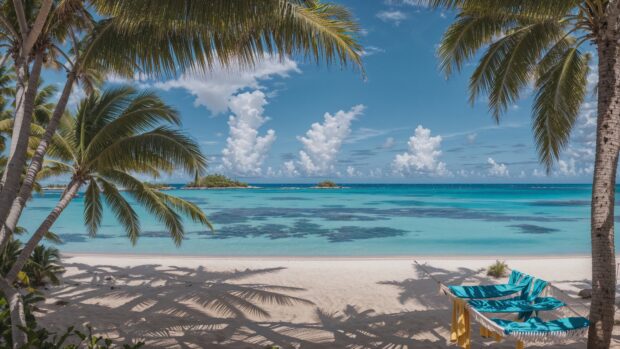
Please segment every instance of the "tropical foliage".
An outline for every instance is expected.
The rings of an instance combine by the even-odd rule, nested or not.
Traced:
[[[23,272],[28,276],[29,280],[30,286],[35,287],[39,287],[43,286],[48,282],[54,285],[60,284],[59,275],[63,274],[65,271],[61,264],[59,249],[51,247],[46,247],[42,245],[37,245],[23,268]]]
[[[180,245],[184,233],[182,217],[186,216],[199,223],[211,227],[205,215],[194,203],[163,193],[140,180],[138,176],[157,176],[177,170],[184,170],[188,173],[200,173],[205,170],[206,160],[200,151],[199,145],[187,136],[172,127],[180,125],[178,113],[150,91],[140,92],[130,87],[120,87],[93,94],[81,101],[75,116],[67,116],[60,127],[54,144],[50,147],[48,165],[49,171],[40,171],[39,177],[67,174],[71,178],[62,198],[73,199],[69,192],[76,192],[84,185],[84,219],[89,234],[96,235],[101,223],[103,212],[103,200],[107,204],[132,242],[136,242],[140,234],[140,224],[132,203],[121,193],[121,188],[138,204],[144,207],[167,228],[175,242]]]
[[[150,77],[175,76],[189,72],[204,73],[216,66],[248,67],[268,55],[303,57],[314,61],[359,66],[361,49],[356,39],[358,28],[350,13],[343,7],[314,0],[248,0],[244,1],[212,0],[201,1],[97,0],[58,1],[52,0],[5,1],[0,8],[0,44],[3,56],[0,60],[0,67],[10,66],[15,78],[14,96],[0,101],[0,106],[11,104],[10,100],[20,100],[12,114],[11,143],[0,182],[0,245],[6,244],[16,229],[23,210],[33,190],[43,168],[44,159],[65,113],[71,93],[77,85],[88,94],[95,92],[108,73],[132,78],[137,72]],[[51,116],[43,120],[35,116],[35,102],[39,87],[38,82],[43,70],[58,70],[67,77]],[[12,280],[0,279],[0,289],[15,307],[11,311],[13,323],[14,348],[25,344],[26,337],[17,327],[25,325],[19,293],[11,287]],[[168,198],[138,195],[139,201],[166,202],[168,206],[148,206],[152,212],[159,209],[167,211],[165,222],[177,221],[171,208],[190,214],[192,210],[182,203]],[[89,186],[94,203],[98,203],[94,189],[103,185],[102,178],[111,184],[113,179],[97,171],[96,184],[90,184],[90,178],[82,183]],[[96,228],[98,209],[96,205],[90,208],[89,227]],[[36,119],[44,124],[44,129],[33,139],[31,126]],[[117,185],[129,187],[131,183],[117,184],[121,181],[116,178]],[[135,226],[130,229],[132,237],[137,230]],[[127,227],[134,219],[125,219]],[[28,244],[27,249],[33,249],[36,244]],[[35,234],[32,239],[36,240],[41,234]],[[180,236],[178,226],[174,234]],[[0,90],[5,86],[0,79]]]
[[[534,136],[540,160],[549,171],[568,143],[579,112],[587,93],[587,81],[593,59],[591,49],[596,48],[598,68],[598,120],[592,201],[591,233],[593,262],[592,271],[593,294],[590,316],[589,348],[609,348],[614,322],[614,309],[616,282],[614,236],[614,222],[615,186],[620,142],[618,130],[620,126],[619,88],[620,64],[618,60],[620,33],[620,2],[606,0],[428,0],[420,2],[433,7],[443,7],[456,12],[455,20],[445,33],[438,50],[441,68],[448,76],[461,69],[471,60],[480,57],[469,82],[470,102],[474,102],[486,95],[492,116],[498,121],[508,108],[533,87],[532,123]]]

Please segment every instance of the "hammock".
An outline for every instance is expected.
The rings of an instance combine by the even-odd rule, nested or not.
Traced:
[[[487,299],[504,297],[515,294],[529,287],[532,277],[515,270],[514,269],[511,273],[508,284],[487,285],[465,286],[448,286],[450,292],[456,297],[464,299]]]
[[[542,297],[542,293],[551,293],[554,289],[561,293],[552,295],[558,297],[569,297],[543,280],[537,280],[532,284],[532,276],[522,275],[521,280],[528,276],[527,286],[521,288],[522,293],[517,297],[496,300],[486,299],[464,299],[459,292],[454,293],[451,287],[445,285],[437,279],[416,261],[417,265],[432,279],[438,283],[441,291],[453,300],[451,333],[450,340],[457,343],[461,347],[467,349],[471,348],[470,337],[471,327],[470,318],[481,324],[480,333],[483,337],[491,337],[498,341],[507,338],[517,339],[517,349],[523,349],[526,343],[560,343],[566,341],[571,341],[582,338],[587,334],[589,323],[587,319],[581,316],[570,306],[565,302],[554,297]],[[499,314],[519,314],[524,320],[517,322],[514,315],[509,319],[487,317],[482,312]],[[492,289],[492,285],[484,285],[484,290]],[[544,310],[545,318],[539,316],[538,312]],[[471,290],[479,286],[466,286]],[[536,317],[531,317],[532,311],[537,313]],[[573,317],[569,317],[568,313],[572,313]]]
[[[548,282],[540,279],[536,279],[532,288],[525,288],[520,296],[508,299],[496,300],[470,300],[468,304],[480,312],[487,313],[519,313],[519,319],[527,319],[531,316],[533,312],[548,311],[562,307],[567,304],[553,297],[539,297],[548,286]]]
[[[563,302],[553,297],[536,297],[533,301],[509,299],[510,300],[470,300],[468,304],[480,312],[485,313],[520,313],[546,311],[550,311],[567,305]]]
[[[582,317],[569,317],[548,321],[544,321],[537,317],[533,317],[523,322],[517,322],[500,319],[491,319],[504,329],[504,334],[511,334],[528,336],[537,335],[541,333],[566,334],[567,332],[578,331],[582,329],[587,329],[589,325],[589,321]]]

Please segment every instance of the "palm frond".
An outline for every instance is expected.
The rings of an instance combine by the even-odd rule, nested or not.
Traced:
[[[50,242],[57,244],[62,244],[63,242],[62,238],[58,235],[50,231],[47,231],[44,236],[45,239]]]
[[[141,205],[145,207],[148,211],[166,227],[176,245],[180,246],[184,236],[184,228],[182,222],[181,217],[157,195],[157,191],[146,186],[140,181],[134,177],[126,173],[115,170],[108,170],[100,174],[108,180],[118,184],[127,189],[129,194]]]
[[[181,198],[177,197],[158,191],[154,193],[159,197],[168,205],[172,207],[183,215],[191,218],[195,222],[201,223],[206,226],[213,231],[214,229],[211,223],[206,216],[206,214],[195,204]]]
[[[93,157],[107,147],[115,142],[120,138],[136,135],[141,132],[147,131],[152,128],[163,123],[170,123],[176,125],[180,125],[180,119],[178,113],[171,107],[167,105],[154,93],[150,91],[143,91],[132,95],[130,103],[121,111],[117,117],[99,130],[90,142],[85,152],[86,157]]]
[[[489,94],[489,108],[496,121],[506,109],[518,99],[521,91],[533,78],[532,73],[537,62],[551,45],[564,36],[563,27],[552,21],[533,24],[518,28],[492,44],[480,61],[470,80],[470,102],[474,103],[481,93]]]
[[[100,95],[96,94],[90,95],[81,102],[78,108],[76,116],[76,140],[78,140],[78,152],[81,157],[91,141],[99,130],[113,120],[131,103],[132,97],[135,93],[135,89],[130,86],[122,86],[108,89]]]
[[[457,19],[446,31],[443,36],[438,52],[440,60],[440,69],[448,76],[455,70],[460,71],[464,63],[473,57],[478,50],[502,33],[511,24],[501,19],[491,16],[471,16],[460,14]]]
[[[560,1],[552,0],[504,0],[500,1],[492,0],[418,0],[420,4],[435,8],[455,9],[464,12],[493,15],[508,16],[512,15],[516,18],[524,19],[528,18],[538,20],[555,19],[564,17],[571,12],[582,3],[582,0],[564,0]]]
[[[204,172],[206,168],[206,158],[202,155],[199,145],[190,138],[181,132],[162,126],[151,131],[134,136],[121,139],[103,150],[95,157],[91,161],[89,165],[95,168],[112,168],[137,171],[143,168],[144,163],[156,168],[166,168],[171,164],[191,174]]]
[[[84,199],[84,221],[88,231],[89,235],[92,237],[96,236],[96,234],[100,226],[102,218],[103,210],[100,194],[100,189],[95,180],[90,180],[85,192]]]
[[[132,244],[136,244],[141,231],[139,219],[138,215],[128,202],[124,198],[114,184],[107,181],[104,177],[98,176],[97,180],[101,186],[104,196],[109,207],[114,213],[117,220],[123,227]]]
[[[242,2],[222,0],[206,1],[185,1],[181,3],[173,0],[153,2],[141,0],[117,2],[106,0],[93,0],[93,5],[100,13],[109,18],[90,41],[90,47],[84,57],[85,66],[104,65],[112,69],[129,65],[137,66],[148,75],[169,76],[190,70],[206,71],[217,62],[224,66],[251,66],[266,53],[275,55],[296,54],[329,63],[337,59],[343,65],[349,62],[359,65],[361,49],[355,38],[358,29],[350,14],[342,7],[311,0],[300,1],[288,0],[251,0]]]
[[[73,168],[69,165],[59,161],[49,159],[44,161],[42,168],[37,175],[37,180],[41,181],[49,178],[72,174]]]
[[[590,56],[580,52],[578,48],[574,47],[565,51],[547,70],[542,72],[536,82],[536,88],[537,92],[534,99],[533,114],[533,128],[539,157],[549,172],[554,161],[558,159],[561,151],[568,143],[571,131],[587,92],[586,90]]]

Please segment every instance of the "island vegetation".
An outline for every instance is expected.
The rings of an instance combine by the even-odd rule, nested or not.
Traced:
[[[175,188],[172,185],[164,183],[159,183],[145,182],[144,185],[151,189],[158,190],[171,190]]]
[[[234,180],[225,176],[221,174],[211,174],[201,178],[197,178],[193,181],[187,184],[186,188],[194,189],[203,188],[247,188],[248,184],[240,181]]]
[[[66,184],[48,184],[43,187],[43,190],[63,190],[66,188]]]
[[[341,187],[334,182],[329,180],[325,180],[325,181],[320,182],[315,186],[318,188],[339,188]]]

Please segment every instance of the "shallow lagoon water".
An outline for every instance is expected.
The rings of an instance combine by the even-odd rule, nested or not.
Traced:
[[[106,209],[98,237],[89,238],[83,225],[83,196],[76,197],[51,230],[65,240],[59,247],[62,252],[83,253],[129,253],[218,256],[395,256],[418,255],[565,255],[589,253],[589,202],[592,188],[588,185],[567,184],[557,185],[542,184],[530,185],[350,185],[341,189],[315,189],[308,185],[272,184],[250,189],[187,190],[178,189],[167,192],[191,201],[203,208],[215,225],[215,233],[188,221],[185,239],[180,247],[176,247],[162,225],[153,217],[134,205],[140,215],[143,232],[137,244],[133,247],[116,222],[113,213]],[[30,231],[34,230],[59,199],[59,192],[47,192],[31,200],[20,223]]]

